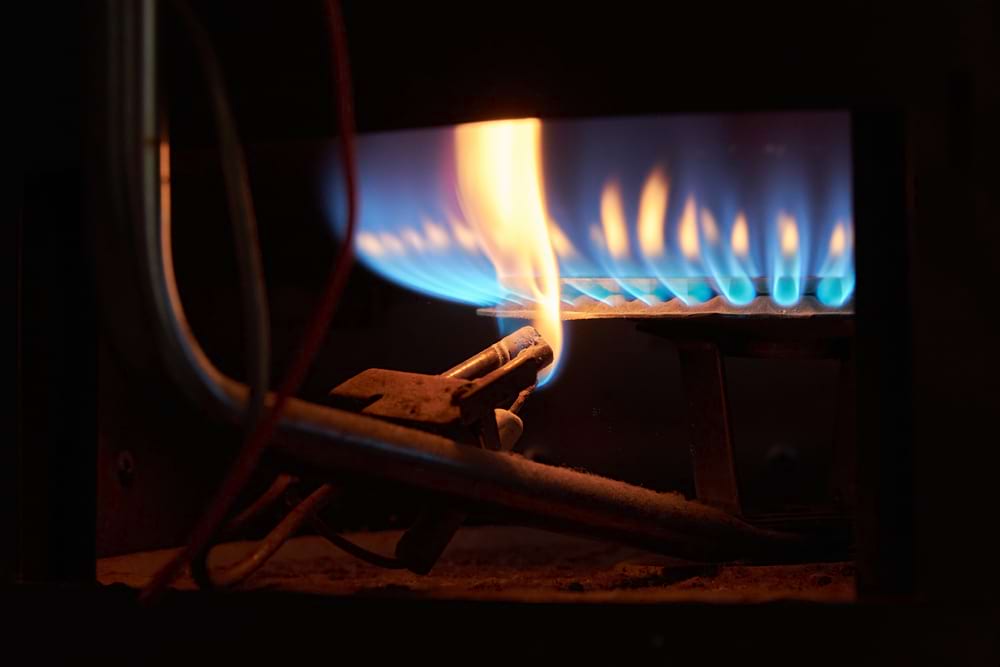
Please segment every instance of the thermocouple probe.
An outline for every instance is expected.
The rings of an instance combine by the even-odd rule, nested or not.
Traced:
[[[428,574],[467,517],[467,512],[455,509],[448,502],[435,500],[423,509],[413,525],[402,535],[395,549],[395,557],[411,571],[418,574]],[[538,345],[548,346],[534,327],[526,326],[509,335],[476,355],[446,371],[442,375],[446,377],[474,379],[503,366],[527,348]],[[495,409],[501,451],[511,451],[523,431],[523,423],[517,415],[507,410]]]

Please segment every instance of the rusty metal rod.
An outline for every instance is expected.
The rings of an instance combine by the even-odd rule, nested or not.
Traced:
[[[677,494],[657,492],[578,471],[535,463],[520,456],[467,447],[443,437],[354,414],[340,414],[297,400],[289,405],[289,419],[311,428],[284,428],[277,446],[284,452],[318,469],[392,480],[471,504],[505,508],[521,520],[565,533],[601,536],[665,554],[697,560],[726,560],[740,558],[781,558],[806,546],[795,536],[758,529],[722,511],[685,499]]]

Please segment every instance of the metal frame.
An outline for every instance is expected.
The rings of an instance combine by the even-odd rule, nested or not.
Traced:
[[[913,517],[905,507],[913,492],[907,485],[911,456],[906,438],[913,420],[906,412],[913,406],[908,393],[898,391],[908,374],[896,375],[909,358],[908,303],[890,304],[886,300],[908,294],[905,237],[904,155],[901,114],[854,114],[854,197],[865,206],[856,206],[859,284],[855,303],[859,316],[858,385],[864,388],[857,422],[864,440],[859,444],[860,494],[859,521],[866,525],[861,553],[863,589],[905,591],[912,582],[912,533],[906,533]],[[563,528],[595,529],[593,511],[612,523],[618,518],[602,492],[599,502],[585,492],[588,482],[564,471],[526,463],[513,457],[455,448],[447,440],[293,400],[277,444],[286,452],[331,471],[352,470],[371,473],[373,465],[389,477],[412,483],[411,468],[432,460],[432,481],[417,481],[420,488],[453,493],[473,501],[487,499],[508,507],[545,509],[545,490],[536,485],[525,498],[506,485],[551,472],[570,485],[583,504],[567,503],[564,507],[578,516]],[[126,202],[124,220],[146,219],[141,230],[127,224],[115,233],[123,233],[122,244],[130,237],[143,256],[136,283],[143,291],[166,370],[194,400],[228,418],[239,412],[246,390],[213,368],[200,349],[183,343],[186,323],[171,316],[169,295],[158,281],[166,272],[159,255],[160,229],[148,219],[155,214],[156,155],[135,150],[134,145],[155,137],[153,34],[155,2],[140,3],[109,3],[109,13],[121,13],[118,23],[143,26],[147,33],[141,40],[132,30],[112,36],[109,56],[114,66],[142,61],[142,66],[124,73],[131,103],[142,90],[143,131],[129,138],[134,147],[122,154],[112,154],[111,168],[143,174],[141,201]],[[473,498],[452,487],[475,483],[475,478],[456,473],[467,463],[491,481],[486,494]],[[869,284],[884,296],[868,292],[867,279],[890,277],[893,283]],[[668,514],[676,503],[658,498],[654,503]],[[633,542],[648,542],[649,532],[632,530]],[[134,193],[118,191],[113,206],[119,206]],[[763,94],[755,99],[781,102],[782,98]],[[886,550],[883,534],[898,536]],[[898,498],[889,504],[886,496],[895,489]],[[129,119],[109,114],[127,128]],[[558,517],[533,515],[540,520],[560,521]],[[889,410],[877,414],[872,411],[884,408],[887,395]],[[898,573],[890,572],[897,563],[903,563]],[[885,189],[887,172],[893,187]],[[114,182],[130,181],[112,176]]]

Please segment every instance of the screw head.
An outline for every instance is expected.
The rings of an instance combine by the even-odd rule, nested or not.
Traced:
[[[135,469],[135,465],[133,457],[130,451],[126,450],[122,450],[117,456],[116,465],[116,475],[120,484],[124,487],[130,486],[134,479]]]

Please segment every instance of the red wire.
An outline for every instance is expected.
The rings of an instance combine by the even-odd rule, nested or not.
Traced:
[[[356,170],[350,74],[345,33],[339,0],[327,0],[324,4],[331,31],[341,153],[347,192],[347,225],[339,255],[327,279],[324,289],[293,362],[278,388],[272,406],[245,441],[238,458],[195,528],[185,549],[164,566],[145,587],[140,596],[143,600],[152,600],[168,586],[193,557],[207,546],[231,510],[236,499],[251,477],[280,420],[284,408],[289,398],[298,391],[319,350],[345,286],[353,260],[353,241],[357,216]]]

